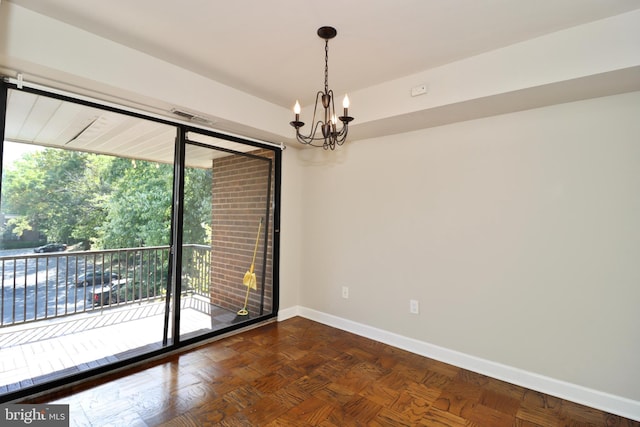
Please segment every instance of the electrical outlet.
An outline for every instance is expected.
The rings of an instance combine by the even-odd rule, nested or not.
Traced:
[[[343,286],[342,289],[342,298],[347,299],[349,298],[349,288],[345,286]]]
[[[409,312],[412,314],[419,314],[419,304],[418,300],[410,300],[409,303]]]

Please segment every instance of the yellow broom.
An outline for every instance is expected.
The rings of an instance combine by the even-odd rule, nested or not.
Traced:
[[[237,312],[237,315],[244,316],[249,314],[247,307],[249,293],[251,289],[256,290],[257,288],[256,283],[257,285],[256,276],[254,270],[255,261],[261,228],[263,221],[262,217],[259,224],[258,233],[256,239],[252,262],[249,270],[245,274],[243,278],[243,283],[247,288],[246,296],[245,298],[244,307]]]

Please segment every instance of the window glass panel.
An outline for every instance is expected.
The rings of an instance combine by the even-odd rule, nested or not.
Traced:
[[[183,231],[183,250],[182,295],[187,297],[181,303],[182,307],[198,307],[199,311],[209,315],[209,324],[194,328],[192,317],[187,316],[187,310],[182,312],[180,333],[183,338],[222,329],[270,314],[273,308],[273,295],[271,246],[273,183],[273,152],[190,132],[185,154],[185,195]],[[206,286],[198,285],[206,282]]]
[[[0,346],[4,363],[0,364],[0,388],[58,377],[119,360],[157,348],[163,341],[165,297],[169,274],[169,251],[173,182],[173,155],[176,133],[175,127],[127,115],[24,91],[9,90],[3,151],[2,190],[0,201]],[[10,335],[18,338],[8,342]]]

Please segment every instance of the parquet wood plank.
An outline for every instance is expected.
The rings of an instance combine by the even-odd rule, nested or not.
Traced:
[[[337,383],[328,383],[323,387],[313,393],[314,396],[324,400],[325,401],[330,403],[337,404],[342,406],[351,400],[355,394],[352,390],[345,386]]]
[[[328,418],[335,408],[334,406],[319,398],[312,396],[290,410],[287,414],[292,421],[301,421],[306,424],[313,425],[317,425]]]
[[[30,403],[59,403],[70,404],[71,426],[191,426],[343,427],[356,426],[503,427],[597,427],[601,426],[640,427],[640,423],[497,380],[450,365],[426,358],[302,318],[294,318],[283,322],[270,324],[156,361],[150,362],[45,396],[31,399]]]

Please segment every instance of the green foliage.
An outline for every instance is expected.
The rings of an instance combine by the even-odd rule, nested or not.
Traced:
[[[23,235],[24,231],[30,231],[33,229],[29,222],[29,219],[25,216],[21,216],[16,218],[13,218],[7,221],[7,225],[11,227],[12,231],[15,235],[19,237]]]
[[[212,203],[212,171],[209,169],[200,169],[188,168],[185,172],[184,201],[183,230],[183,244],[211,244],[211,230],[210,223]]]
[[[125,159],[114,159],[114,166],[120,172],[121,176],[111,176],[112,181],[112,189],[107,204],[107,214],[98,229],[98,233],[94,241],[97,247],[110,248],[165,245],[169,244],[172,192],[173,170],[172,165],[165,165],[142,161],[133,162]],[[127,162],[129,167],[123,167],[123,162]]]
[[[64,243],[85,242],[97,249],[168,245],[170,236],[173,184],[173,165],[56,149],[47,148],[24,156],[3,172],[1,208],[3,212],[20,215],[13,220],[13,232],[17,234],[32,227],[45,234],[48,240]],[[183,233],[185,243],[209,244],[211,240],[210,232],[211,212],[211,171],[202,169],[187,169],[185,179],[185,191]]]
[[[2,199],[2,211],[21,215],[21,224],[27,222],[45,234],[50,241],[69,242],[73,236],[77,241],[88,237],[74,229],[77,223],[96,221],[96,216],[100,216],[100,207],[98,201],[86,186],[85,175],[92,170],[89,165],[96,155],[63,150],[46,149],[33,153],[27,154],[10,169],[3,172]],[[20,233],[27,228],[21,226],[14,230]]]

